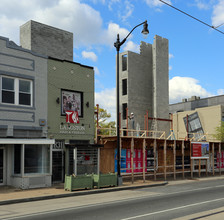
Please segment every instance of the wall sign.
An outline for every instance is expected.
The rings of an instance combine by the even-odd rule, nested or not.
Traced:
[[[79,120],[78,113],[77,111],[66,111],[66,123],[70,123],[79,124]]]
[[[60,125],[59,129],[61,134],[85,134],[85,128],[84,126],[72,125],[67,124],[63,125]]]

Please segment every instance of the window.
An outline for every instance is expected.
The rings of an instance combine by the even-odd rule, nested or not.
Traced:
[[[123,79],[122,82],[122,95],[127,95],[127,79]]]
[[[125,120],[127,116],[126,111],[127,107],[127,103],[126,103],[122,104],[123,120],[124,119]]]
[[[21,145],[15,145],[14,148],[14,174],[21,174]]]
[[[32,81],[28,80],[21,79],[9,77],[2,77],[2,98],[1,102],[4,103],[17,105],[32,106]]]
[[[37,174],[49,173],[50,171],[50,147],[47,145],[25,145],[25,154],[24,159],[25,157],[24,168],[24,173],[27,174]]]
[[[126,71],[127,69],[127,54],[126,54],[122,56],[122,71]]]

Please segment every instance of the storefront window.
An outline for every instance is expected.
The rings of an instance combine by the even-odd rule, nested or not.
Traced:
[[[25,145],[25,152],[24,173],[27,174],[32,174],[49,173],[50,171],[50,146],[46,145]]]
[[[14,148],[14,174],[21,174],[21,145],[15,145]]]

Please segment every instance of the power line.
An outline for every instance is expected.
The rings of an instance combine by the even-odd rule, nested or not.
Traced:
[[[167,5],[180,12],[192,18],[205,25],[223,34],[224,34],[224,32],[220,31],[221,30],[215,29],[220,26],[222,25],[220,25],[216,27],[215,27],[204,22],[200,20],[185,12],[171,5],[166,2],[162,1],[164,0],[158,0],[161,2]]]

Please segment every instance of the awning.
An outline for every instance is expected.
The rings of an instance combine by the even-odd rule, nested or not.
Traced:
[[[65,147],[74,148],[82,148],[86,147],[97,148],[101,148],[105,146],[102,144],[80,144],[76,143],[78,144],[65,144]]]
[[[47,144],[45,145],[50,144],[55,144],[55,139],[27,139],[11,138],[0,138],[0,144]]]

